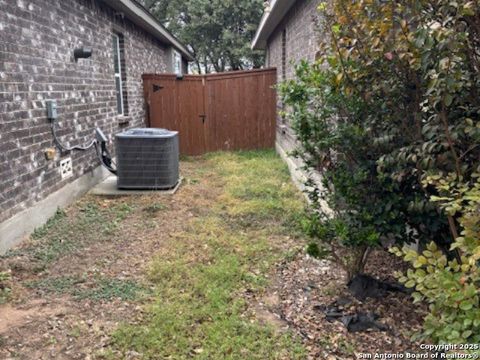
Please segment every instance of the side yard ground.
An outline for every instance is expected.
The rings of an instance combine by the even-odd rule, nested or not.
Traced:
[[[327,322],[318,308],[344,292],[341,274],[326,261],[309,258],[303,251],[306,243],[298,226],[304,203],[303,196],[292,186],[286,166],[272,151],[219,153],[182,160],[181,171],[186,180],[176,195],[168,196],[151,193],[144,196],[107,198],[88,195],[64,211],[60,210],[45,226],[37,230],[25,244],[0,259],[0,273],[9,274],[0,295],[0,359],[189,359],[253,359],[354,358],[354,352],[372,349],[365,342],[374,343],[377,350],[402,349],[409,344],[409,334],[419,323],[406,294],[392,294],[386,299],[368,301],[363,307],[378,308],[392,330],[381,333],[347,334],[340,324]],[[382,261],[389,261],[388,254],[379,252],[370,266],[374,273],[382,274]]]

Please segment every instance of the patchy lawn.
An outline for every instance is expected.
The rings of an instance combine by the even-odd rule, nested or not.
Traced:
[[[201,359],[223,358],[242,359],[292,359],[305,357],[304,350],[296,336],[284,328],[280,319],[256,304],[268,301],[267,286],[274,265],[289,255],[299,245],[295,218],[303,206],[303,199],[290,182],[287,168],[272,151],[236,153],[219,153],[183,161],[181,166],[184,183],[174,197],[152,193],[139,197],[106,198],[86,196],[64,211],[60,211],[43,227],[35,232],[27,243],[0,259],[0,270],[11,270],[7,305],[0,305],[0,317],[5,320],[0,327],[0,357],[40,359],[59,358],[71,359],[98,358],[160,358],[183,359],[194,357]]]
[[[409,338],[421,325],[421,314],[416,312],[408,294],[390,293],[383,298],[349,302],[344,308],[345,313],[375,312],[388,330],[349,333],[340,321],[327,321],[323,309],[335,300],[349,298],[343,273],[328,260],[310,258],[303,250],[306,244],[297,226],[304,204],[304,197],[292,186],[286,166],[272,151],[219,153],[182,160],[181,171],[186,180],[174,196],[151,193],[141,196],[106,198],[87,195],[66,210],[60,210],[21,247],[13,250],[0,259],[0,326],[0,359],[181,359],[354,359],[359,352],[400,352],[416,348]],[[366,269],[372,274],[392,282],[393,261],[386,251],[376,250]]]

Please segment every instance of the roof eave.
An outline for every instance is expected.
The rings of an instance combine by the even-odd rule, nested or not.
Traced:
[[[294,4],[296,0],[272,0],[270,4],[270,8],[265,11],[260,22],[253,40],[251,44],[252,49],[261,50],[266,49],[267,45],[267,41],[270,36],[287,13]]]
[[[142,6],[135,1],[131,0],[101,0],[115,10],[124,14],[124,16],[140,27],[154,36],[162,42],[173,46],[189,61],[193,61],[194,57],[186,47],[172,34],[164,27]]]

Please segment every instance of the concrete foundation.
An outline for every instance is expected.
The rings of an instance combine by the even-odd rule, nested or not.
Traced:
[[[307,174],[305,170],[303,170],[303,162],[299,159],[295,159],[288,155],[287,151],[279,144],[281,143],[276,142],[275,148],[280,157],[284,160],[288,167],[291,175],[292,180],[297,187],[303,192],[308,201],[310,201],[305,191],[308,190],[305,183],[309,177],[315,181],[316,187],[321,189],[323,188],[321,175],[317,172],[313,171]],[[325,201],[321,201],[321,207],[328,213],[332,212],[328,205]]]
[[[124,189],[117,189],[117,177],[114,175],[110,175],[106,179],[99,183],[90,190],[90,193],[95,195],[112,196],[138,195],[146,195],[150,193],[170,195],[174,194],[178,189],[182,181],[182,178],[180,178],[177,184],[173,188],[169,189],[148,190]]]
[[[37,228],[45,224],[48,219],[54,215],[58,208],[63,208],[67,206],[84,194],[109,174],[103,167],[100,166],[89,172],[58,190],[29,208],[0,223],[0,255],[5,253],[9,249],[18,244],[33,232]]]

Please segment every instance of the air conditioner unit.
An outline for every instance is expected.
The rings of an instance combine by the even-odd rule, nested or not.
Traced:
[[[117,176],[117,187],[120,189],[165,189],[174,187],[178,183],[179,177],[179,147],[178,132],[164,129],[154,128],[134,128],[118,134],[116,136]]]

